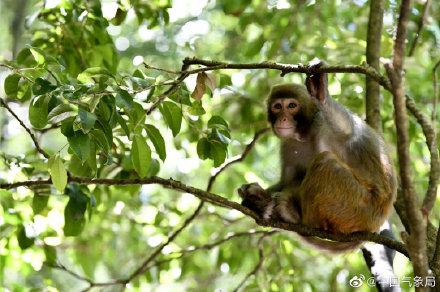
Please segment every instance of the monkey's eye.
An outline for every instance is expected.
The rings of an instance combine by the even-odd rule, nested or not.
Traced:
[[[275,103],[277,104],[274,104],[274,109],[281,109],[282,107],[283,106],[279,103]]]
[[[288,108],[292,109],[297,107],[297,104],[293,103],[289,103],[288,106]]]

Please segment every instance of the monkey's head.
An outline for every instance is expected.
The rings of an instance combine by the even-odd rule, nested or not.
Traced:
[[[315,99],[311,97],[310,93],[304,85],[298,84],[282,84],[273,86],[268,98],[268,118],[274,132],[280,139],[295,139],[303,142],[310,129],[317,111],[319,110]]]

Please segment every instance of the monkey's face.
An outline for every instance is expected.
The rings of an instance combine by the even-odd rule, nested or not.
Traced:
[[[275,98],[270,101],[269,106],[269,118],[273,128],[274,132],[278,137],[283,139],[292,138],[300,141],[302,140],[297,130],[297,123],[295,119],[295,115],[297,115],[301,108],[301,105],[297,99],[293,98]]]

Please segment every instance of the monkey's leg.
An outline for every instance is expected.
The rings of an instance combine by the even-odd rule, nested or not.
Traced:
[[[315,158],[302,183],[300,189],[300,194],[302,217],[302,222],[307,225],[313,227],[341,233],[350,233],[358,231],[377,231],[386,218],[387,212],[382,213],[382,209],[376,207],[374,195],[356,178],[353,172],[349,167],[330,152],[322,152]]]
[[[258,214],[259,214],[262,218],[268,206],[272,202],[272,198],[270,193],[266,192],[258,183],[247,184],[243,185],[238,189],[238,193],[242,199],[242,205],[252,210]]]

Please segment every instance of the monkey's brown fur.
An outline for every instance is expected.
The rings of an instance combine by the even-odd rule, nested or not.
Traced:
[[[389,215],[396,195],[396,182],[394,172],[384,142],[381,137],[358,117],[333,100],[329,95],[327,89],[326,74],[315,74],[307,78],[306,83],[307,87],[297,84],[286,84],[273,87],[268,99],[268,118],[275,132],[282,139],[281,154],[282,169],[280,183],[264,191],[258,184],[244,185],[238,190],[243,199],[242,203],[267,218],[280,218],[288,222],[296,223],[300,222],[309,226],[337,233],[350,233],[360,231],[377,232]],[[341,243],[307,237],[306,240],[319,248],[332,251],[345,251],[360,246],[358,242]]]

